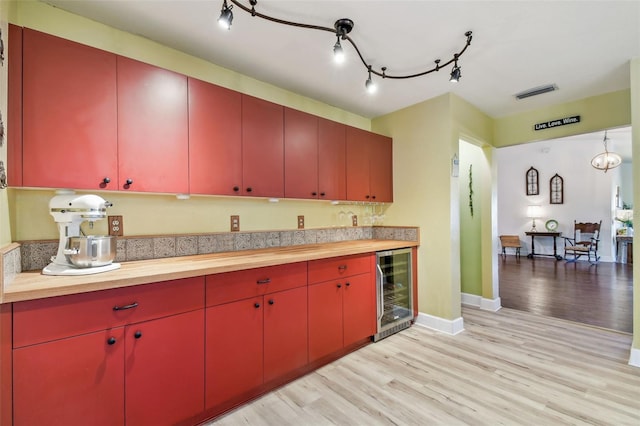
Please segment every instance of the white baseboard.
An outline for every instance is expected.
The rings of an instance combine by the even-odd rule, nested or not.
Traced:
[[[630,354],[630,358],[628,364],[635,367],[640,367],[640,349],[632,348],[631,349]]]
[[[480,309],[494,312],[498,311],[501,307],[501,300],[499,297],[494,299],[487,299],[477,295],[465,293],[461,293],[461,300],[462,304],[466,306],[475,307]]]
[[[451,335],[455,335],[465,330],[462,316],[453,320],[449,320],[423,313],[419,313],[416,319],[415,324]]]

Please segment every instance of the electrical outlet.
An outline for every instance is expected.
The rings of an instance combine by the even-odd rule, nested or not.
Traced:
[[[299,215],[298,218],[298,229],[304,229],[304,217],[303,215]]]
[[[358,222],[357,215],[353,215],[352,218],[352,225],[354,226],[358,226]]]
[[[239,215],[232,215],[231,217],[230,224],[230,228],[231,232],[236,232],[240,231],[240,222]]]
[[[108,235],[113,236],[123,236],[123,216],[108,216]]]

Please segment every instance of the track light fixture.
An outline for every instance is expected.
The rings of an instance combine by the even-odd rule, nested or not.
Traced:
[[[365,84],[367,90],[371,93],[375,91],[375,84],[372,79],[372,74],[385,78],[396,79],[408,79],[418,77],[435,72],[453,63],[453,67],[450,76],[450,82],[458,82],[461,77],[461,69],[458,65],[458,60],[470,45],[472,40],[472,31],[465,32],[466,42],[461,51],[454,54],[453,58],[442,64],[440,59],[435,60],[435,66],[420,72],[412,74],[386,74],[387,67],[381,67],[379,71],[374,68],[372,64],[367,63],[355,42],[348,34],[353,30],[354,23],[351,19],[343,18],[336,21],[333,28],[315,25],[293,22],[269,16],[256,11],[257,0],[249,0],[250,8],[238,0],[228,0],[234,4],[228,7],[227,0],[223,0],[223,4],[220,17],[218,21],[224,28],[229,29],[233,18],[232,7],[235,5],[252,16],[257,17],[280,24],[309,29],[330,32],[336,35],[337,40],[333,47],[334,56],[334,60],[339,63],[343,61],[345,53],[341,44],[341,40],[346,40],[352,45],[368,73],[368,78]]]
[[[230,30],[233,18],[233,13],[231,10],[234,6],[228,6],[227,2],[228,1],[224,0],[220,16],[218,19],[218,22],[221,27],[225,29]]]

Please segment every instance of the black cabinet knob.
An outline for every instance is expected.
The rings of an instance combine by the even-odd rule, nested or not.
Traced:
[[[131,179],[127,179],[126,182],[127,185],[131,185],[133,182],[133,180]]]
[[[134,334],[134,338],[138,339],[142,337],[142,332],[138,330]]]
[[[317,196],[317,192],[314,191],[314,193],[313,191],[311,195],[313,196]]]
[[[115,344],[116,342],[116,338],[114,337],[110,337],[107,341],[108,344],[111,345]]]
[[[237,186],[234,186],[233,189],[234,192],[237,192],[241,189]]]
[[[370,198],[370,195],[366,195],[365,198],[368,199]]]
[[[271,299],[267,302],[271,305],[273,305],[275,303],[273,299]]]
[[[349,287],[350,286],[350,282],[346,282],[346,286]]]
[[[341,288],[342,286],[342,284],[338,283],[337,286],[337,288]]]
[[[125,184],[123,185],[124,189],[129,189],[130,185],[131,186],[133,182],[133,180],[129,178],[125,181]]]
[[[252,192],[252,187],[248,187],[246,190],[246,192]]]
[[[255,303],[254,306],[255,308],[259,308],[261,306],[260,303]]]
[[[321,192],[320,195],[322,197],[324,197],[326,195],[325,192]]]
[[[376,197],[375,194],[374,196],[373,194],[372,199],[374,199],[375,201]]]
[[[105,184],[107,184],[111,182],[111,179],[108,177],[104,177],[102,181]]]

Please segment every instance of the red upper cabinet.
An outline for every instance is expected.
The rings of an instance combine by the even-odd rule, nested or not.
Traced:
[[[243,187],[241,191],[243,195],[266,197],[284,197],[284,171],[283,106],[249,96],[242,95],[242,127]]]
[[[188,81],[189,101],[189,178],[190,190],[191,194],[239,195],[242,187],[242,131],[241,118],[242,106],[240,93],[189,77]]]
[[[393,202],[392,152],[392,142],[391,138],[354,128],[348,127],[347,132],[347,199],[355,201],[386,202]]]
[[[84,45],[25,28],[23,32],[23,186],[88,189],[116,189],[117,169],[116,55]],[[16,112],[14,106],[16,92],[12,83],[12,123]]]
[[[284,152],[285,194],[285,198],[306,198],[315,199],[319,198],[318,189],[318,117],[285,107],[284,112]]]
[[[119,189],[149,192],[189,193],[188,155],[188,126],[187,77],[173,72],[134,60],[117,56],[117,110]]]
[[[320,199],[335,200],[347,200],[346,183],[346,125],[325,119],[319,117],[318,126],[318,158],[319,180],[318,186]]]
[[[393,202],[393,181],[392,158],[392,139],[383,135],[371,134],[370,165],[370,184],[372,201],[377,202]]]
[[[22,146],[23,142],[22,133],[22,60],[23,39],[21,27],[12,24],[8,24],[8,45],[8,110],[6,119],[7,155],[7,183],[11,186],[23,186],[22,169],[22,163],[23,159]]]
[[[347,199],[354,201],[371,201],[369,177],[370,172],[369,153],[370,146],[369,141],[369,132],[348,126],[346,133],[346,167]]]

